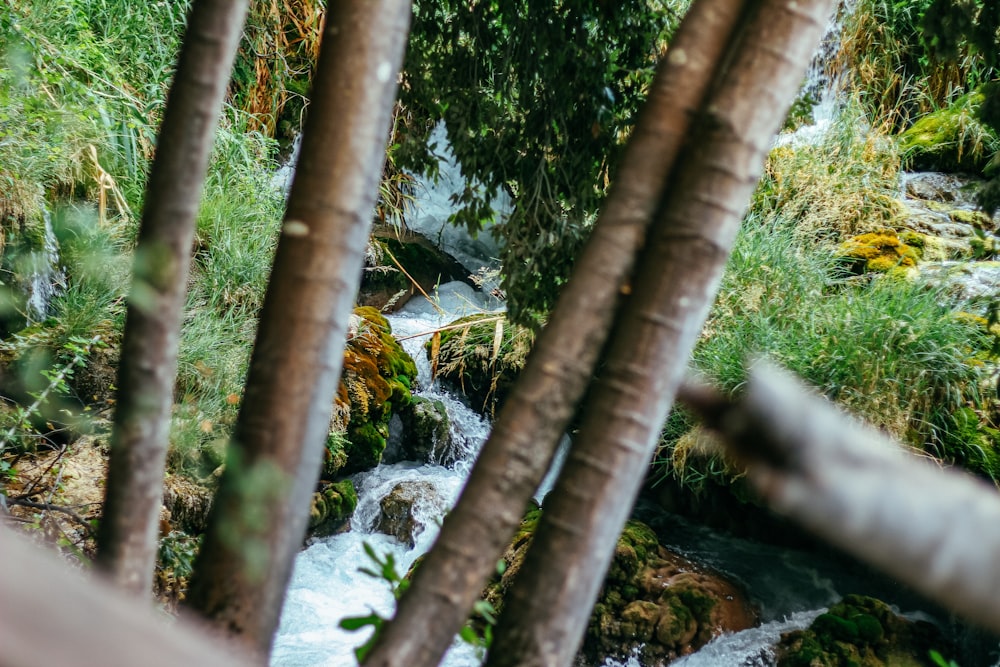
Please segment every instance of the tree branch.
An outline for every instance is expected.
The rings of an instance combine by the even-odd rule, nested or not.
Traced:
[[[757,364],[751,373],[745,394],[732,402],[700,386],[688,384],[679,397],[721,435],[746,464],[749,481],[773,509],[792,518],[827,541],[863,559],[969,619],[994,631],[1000,631],[1000,563],[995,559],[1000,550],[1000,498],[995,489],[956,469],[944,469],[844,413],[788,374],[768,364]]]

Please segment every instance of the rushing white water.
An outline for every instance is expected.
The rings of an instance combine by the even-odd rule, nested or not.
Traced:
[[[354,664],[353,650],[367,639],[371,630],[349,632],[339,628],[342,618],[367,615],[373,611],[386,618],[392,615],[395,603],[387,583],[359,572],[359,568],[374,566],[364,550],[366,542],[381,556],[391,554],[401,575],[434,542],[445,507],[451,507],[464,483],[471,464],[489,430],[489,423],[431,380],[429,365],[422,347],[432,330],[470,312],[477,312],[490,305],[488,299],[463,283],[450,283],[439,288],[433,304],[422,297],[412,299],[400,312],[388,316],[395,334],[418,365],[418,394],[445,403],[449,416],[452,440],[451,455],[441,457],[448,464],[399,462],[353,476],[360,500],[349,532],[315,541],[298,555],[272,653],[272,667],[340,666]],[[418,482],[434,490],[415,504],[413,515],[419,527],[412,547],[375,530],[380,514],[379,501],[401,482]],[[474,648],[457,643],[443,664],[459,667],[480,664]]]
[[[438,172],[435,180],[425,175],[416,177],[412,210],[407,213],[407,227],[424,235],[444,251],[456,258],[471,273],[477,273],[481,267],[497,268],[500,251],[500,244],[490,233],[491,224],[487,224],[483,231],[474,238],[462,227],[457,227],[447,222],[456,209],[454,201],[466,188],[466,181],[461,172],[461,167],[453,155],[447,142],[443,123],[439,123],[432,132],[430,141],[438,158]],[[499,218],[508,214],[511,205],[509,196],[501,192],[494,196],[491,203]]]

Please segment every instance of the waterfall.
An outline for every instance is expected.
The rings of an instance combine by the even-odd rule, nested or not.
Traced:
[[[361,573],[358,567],[373,566],[363,547],[367,544],[379,555],[391,554],[401,575],[433,544],[443,513],[455,503],[472,463],[489,431],[489,423],[430,378],[430,366],[423,348],[430,331],[472,311],[479,312],[490,300],[464,283],[451,283],[441,286],[434,295],[434,304],[423,297],[416,297],[397,313],[387,316],[397,337],[403,338],[403,346],[418,365],[418,394],[444,403],[448,413],[453,444],[449,455],[434,463],[401,462],[381,465],[373,470],[352,476],[360,498],[349,532],[316,540],[297,557],[272,655],[271,667],[340,666],[354,664],[353,649],[365,642],[371,631],[348,632],[339,628],[340,619],[374,613],[390,618],[395,604],[387,583]],[[381,499],[401,482],[414,483],[412,487],[427,491],[414,505],[414,518],[418,526],[412,547],[376,530]],[[456,644],[442,663],[451,667],[478,665],[480,660],[472,646]]]
[[[39,322],[47,318],[51,300],[59,291],[59,286],[65,284],[65,274],[59,266],[59,248],[52,222],[51,212],[43,203],[42,214],[43,220],[41,246],[30,253],[28,260],[29,272],[23,282],[26,301],[26,315],[28,324]]]

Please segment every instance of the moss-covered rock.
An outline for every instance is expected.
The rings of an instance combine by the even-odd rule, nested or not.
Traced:
[[[370,469],[378,464],[385,449],[389,421],[394,411],[409,405],[412,401],[411,388],[417,374],[415,363],[393,337],[389,323],[374,307],[357,307],[355,311],[344,356],[344,364],[336,401],[342,423],[333,425],[333,430],[342,429],[346,435],[341,452],[334,444],[328,442],[328,452],[323,471],[325,477],[331,479],[337,476]]]
[[[321,483],[319,489],[314,493],[310,510],[309,529],[313,536],[325,536],[349,530],[349,522],[357,506],[358,498],[352,480],[345,479],[335,483]]]
[[[433,339],[427,344],[432,363],[438,375],[449,381],[471,400],[473,408],[491,415],[506,397],[524,363],[533,342],[533,336],[529,330],[510,324],[502,315],[484,314],[462,317],[440,333],[439,348],[435,359]]]
[[[623,658],[638,651],[642,664],[662,664],[696,650],[720,633],[745,629],[757,624],[756,614],[739,588],[719,574],[664,549],[650,528],[639,521],[629,521],[621,535],[600,596],[593,610],[582,650],[587,664],[599,664],[609,657]],[[542,511],[536,508],[527,513],[513,541],[503,555],[506,567],[502,575],[497,575],[484,592],[484,598],[498,610],[502,608],[504,595],[519,571]]]
[[[423,462],[437,462],[446,461],[450,453],[451,443],[450,423],[445,405],[442,401],[416,396],[409,407],[401,413],[404,432],[402,443],[402,453],[405,459]]]
[[[850,272],[857,274],[868,272],[886,272],[899,267],[914,267],[919,259],[919,251],[901,240],[896,231],[888,229],[852,237],[838,247],[838,254]]]
[[[943,639],[935,626],[925,622],[907,620],[897,615],[884,603],[873,598],[856,595],[849,595],[816,618],[809,629],[791,632],[783,636],[777,648],[777,667],[930,667],[934,664],[928,655],[931,649],[946,652]]]
[[[993,154],[1000,148],[1000,142],[995,132],[978,120],[978,111],[985,97],[978,89],[961,97],[949,107],[923,116],[900,135],[900,144],[910,168],[950,172],[982,173]]]

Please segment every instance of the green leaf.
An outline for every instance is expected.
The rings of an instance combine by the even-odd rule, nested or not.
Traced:
[[[339,623],[339,627],[345,630],[354,631],[370,626],[377,628],[384,624],[384,619],[377,614],[373,612],[367,616],[347,617],[342,619]]]
[[[479,645],[481,641],[479,637],[471,626],[466,625],[462,627],[459,633],[459,638],[466,643],[473,645]]]
[[[481,599],[476,601],[473,607],[474,612],[479,614],[486,622],[492,625],[496,624],[496,609],[490,602]]]

